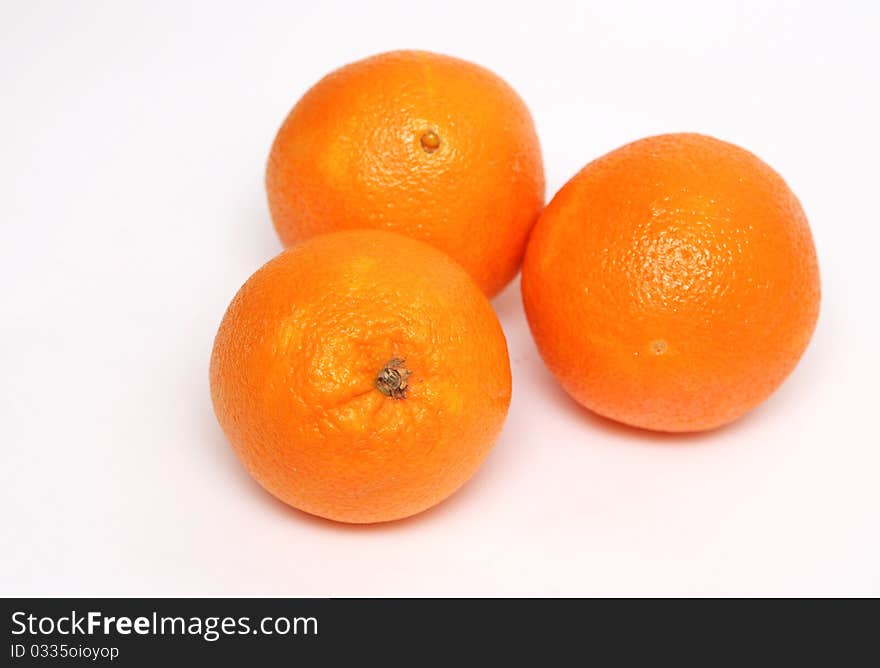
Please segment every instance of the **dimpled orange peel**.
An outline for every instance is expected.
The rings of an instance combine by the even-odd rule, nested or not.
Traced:
[[[344,66],[321,79],[296,103],[274,139],[266,171],[266,184],[272,220],[286,247],[320,233],[355,228],[389,229],[428,242],[458,260],[488,296],[496,294],[515,276],[520,264],[528,235],[544,204],[544,177],[539,142],[528,108],[508,84],[489,70],[464,60],[422,51],[399,51],[381,54]]]
[[[473,475],[490,450],[505,420],[511,394],[510,366],[504,334],[486,297],[460,266],[443,253],[422,242],[389,232],[361,229],[318,236],[282,253],[255,273],[233,299],[216,336],[210,367],[211,392],[216,416],[242,463],[260,484],[279,499],[303,511],[342,522],[367,523],[401,519],[440,503]]]
[[[601,415],[636,427],[671,432],[705,431],[733,421],[765,400],[793,370],[811,338],[820,309],[820,278],[812,235],[800,203],[780,176],[756,156],[732,144],[699,134],[670,134],[643,139],[617,149],[587,165],[552,199],[532,233],[523,266],[522,293],[529,323],[542,358],[567,392],[581,404]]]

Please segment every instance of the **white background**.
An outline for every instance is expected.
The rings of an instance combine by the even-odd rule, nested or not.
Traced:
[[[880,11],[877,3],[517,3],[437,2],[332,3],[4,2],[0,6],[0,443],[0,594],[261,594],[298,595],[425,594],[880,594],[880,499],[878,257],[880,246]],[[506,78],[530,104],[542,141],[550,196],[587,161],[632,139],[667,131],[699,131],[735,142],[755,152],[782,173],[804,204],[814,231],[823,278],[823,308],[814,341],[793,376],[767,403],[733,426],[705,435],[672,437],[631,430],[594,417],[567,398],[544,369],[527,330],[516,282],[494,302],[509,339],[515,387],[510,415],[497,447],[478,475],[452,499],[419,517],[385,526],[351,527],[311,518],[272,500],[242,470],[212,415],[206,371],[214,333],[230,298],[250,274],[281,249],[268,217],[262,178],[268,150],[278,124],[305,89],[332,68],[376,52],[407,47],[440,51],[482,63]]]

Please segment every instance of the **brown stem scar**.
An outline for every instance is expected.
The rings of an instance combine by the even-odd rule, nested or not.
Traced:
[[[432,130],[427,130],[420,136],[420,143],[423,149],[428,153],[432,153],[438,149],[441,142],[439,135]]]
[[[407,379],[413,373],[405,367],[405,359],[402,358],[392,357],[385,365],[379,373],[375,381],[376,388],[385,396],[394,399],[405,399],[408,385]]]

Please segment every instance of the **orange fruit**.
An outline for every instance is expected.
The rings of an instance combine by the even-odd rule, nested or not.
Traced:
[[[522,293],[529,323],[542,358],[569,394],[586,407],[602,415],[638,427],[671,432],[707,430],[728,423],[764,401],[792,371],[811,338],[819,312],[820,282],[814,243],[801,205],[781,177],[752,153],[731,144],[699,134],[670,134],[640,140],[611,152],[586,166],[554,197],[534,229],[523,264]]]
[[[272,220],[286,247],[320,233],[355,228],[390,229],[427,242],[448,253],[464,267],[489,297],[495,294],[513,278],[519,268],[528,235],[544,204],[544,177],[539,143],[529,111],[514,90],[493,72],[460,59],[420,51],[398,51],[374,56],[338,69],[320,80],[299,100],[277,133],[268,161],[266,183]]]
[[[338,521],[362,523],[395,520],[420,512],[443,500],[470,478],[487,455],[504,422],[512,391],[509,362],[503,331],[487,299],[459,265],[427,244],[386,231],[360,230],[319,236],[284,252],[257,271],[238,292],[225,315],[215,341],[210,368],[211,391],[216,416],[242,463],[260,484],[279,499],[303,511]]]

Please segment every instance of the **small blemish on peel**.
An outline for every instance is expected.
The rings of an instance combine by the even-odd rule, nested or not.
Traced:
[[[665,341],[661,339],[652,341],[649,345],[649,350],[655,355],[659,356],[665,354],[667,351],[667,345]]]

